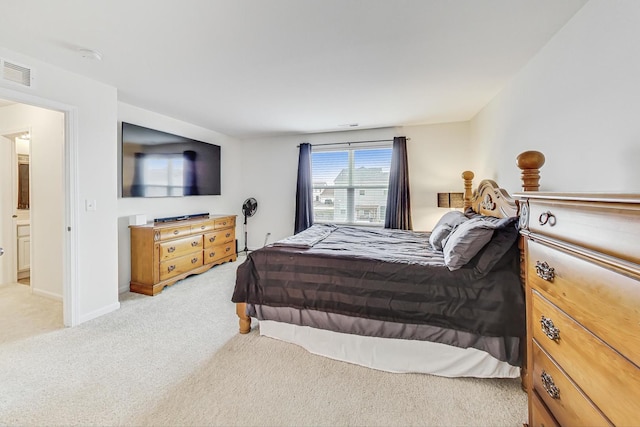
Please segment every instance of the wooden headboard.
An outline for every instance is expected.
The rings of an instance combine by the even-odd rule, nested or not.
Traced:
[[[501,218],[517,216],[519,213],[519,203],[511,197],[506,190],[500,188],[496,182],[492,180],[486,179],[480,182],[478,187],[474,192],[472,181],[474,177],[474,173],[470,171],[466,171],[461,174],[464,181],[464,210],[470,207],[479,214]],[[545,157],[541,152],[535,151],[526,151],[517,156],[516,163],[521,170],[522,187],[523,191],[537,191],[539,188],[539,170],[545,162]]]

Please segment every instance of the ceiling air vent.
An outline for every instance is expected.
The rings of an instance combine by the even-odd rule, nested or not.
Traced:
[[[8,81],[27,87],[32,87],[32,70],[29,68],[4,60],[0,59],[1,70],[0,71],[0,77],[4,80]]]

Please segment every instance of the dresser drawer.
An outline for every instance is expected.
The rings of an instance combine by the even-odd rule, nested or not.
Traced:
[[[159,244],[160,252],[160,260],[164,261],[165,260],[182,256],[192,252],[201,250],[203,246],[203,240],[202,235],[195,236],[178,239]]]
[[[159,229],[160,236],[160,240],[166,240],[189,235],[191,234],[191,225],[185,225],[183,226],[179,226],[163,228]]]
[[[537,393],[533,392],[531,395],[531,406],[530,423],[530,427],[559,427],[559,425],[544,404]]]
[[[203,259],[202,252],[200,251],[166,261],[160,263],[160,273],[159,271],[160,280],[165,280],[176,276],[194,269],[195,268],[203,265]]]
[[[631,360],[640,367],[640,282],[631,278],[551,247],[528,241],[528,268],[527,275],[530,286],[541,291],[544,296],[565,312],[570,312],[573,318]],[[548,280],[541,278],[545,274],[536,268],[538,263],[547,263],[553,270],[553,277]]]
[[[566,373],[608,418],[616,425],[632,425],[637,422],[640,411],[640,370],[635,366],[556,307],[534,290],[531,294],[532,300],[532,308],[528,326],[534,339],[534,366],[537,362],[536,358],[540,351],[536,351],[536,347],[540,346],[561,366]],[[561,424],[565,424],[558,416],[545,396],[539,391],[545,402]],[[542,329],[543,316],[546,330],[553,338],[548,337]],[[534,372],[534,382],[539,380]]]
[[[218,245],[234,241],[235,239],[235,231],[232,229],[225,229],[227,230],[222,230],[205,234],[204,237],[204,247],[207,248]]]
[[[235,255],[235,242],[227,243],[227,244],[209,247],[204,250],[204,263],[207,264],[218,260],[225,257]]]
[[[212,221],[208,221],[197,224],[193,224],[191,227],[191,232],[194,233],[201,233],[209,231],[214,229],[215,227],[215,221],[211,220]]]
[[[544,352],[534,340],[532,353],[533,361],[532,383],[534,391],[538,394],[560,425],[567,426],[607,426],[611,425],[594,406],[565,374]]]
[[[229,227],[234,227],[235,225],[235,218],[233,217],[223,217],[225,218],[216,219],[214,222],[214,227],[215,229],[219,229]]]
[[[529,219],[528,223],[530,231],[559,239],[577,245],[617,257],[621,259],[640,264],[640,252],[637,247],[640,240],[640,208],[636,205],[621,203],[601,203],[590,201],[537,200],[531,199],[529,203]]]

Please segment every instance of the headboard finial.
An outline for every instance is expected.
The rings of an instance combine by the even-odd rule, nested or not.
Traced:
[[[538,191],[540,178],[539,169],[545,164],[545,156],[540,151],[525,151],[517,156],[516,162],[518,167],[522,170],[521,178],[523,191]]]
[[[464,181],[464,210],[472,206],[472,181],[475,175],[472,171],[464,171],[461,175]]]

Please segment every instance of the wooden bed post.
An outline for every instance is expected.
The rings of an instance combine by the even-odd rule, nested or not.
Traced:
[[[464,181],[464,205],[463,209],[466,211],[468,208],[472,206],[472,181],[474,177],[474,173],[471,171],[465,171],[461,174]]]
[[[539,169],[545,164],[545,156],[540,151],[525,151],[517,156],[516,161],[517,166],[522,170],[521,176],[522,184],[522,188],[524,192],[531,192],[539,190],[539,184],[540,176]],[[527,357],[527,345],[528,339],[521,343],[522,364],[521,373],[521,380],[522,388],[528,392],[532,384],[528,373],[529,369]],[[521,235],[518,242],[518,246],[520,253],[520,277],[523,288],[527,306],[531,303],[527,297],[526,288],[526,267],[525,238]],[[519,201],[519,214],[528,218],[528,204],[523,205]],[[528,219],[523,219],[520,224],[528,223]]]
[[[251,319],[246,313],[246,303],[236,303],[236,313],[239,319],[239,334],[246,334],[250,332],[251,328]]]
[[[522,170],[521,176],[522,182],[522,187],[523,191],[538,191],[540,178],[539,169],[545,164],[545,156],[540,151],[526,151],[517,156],[516,163],[518,167]]]

